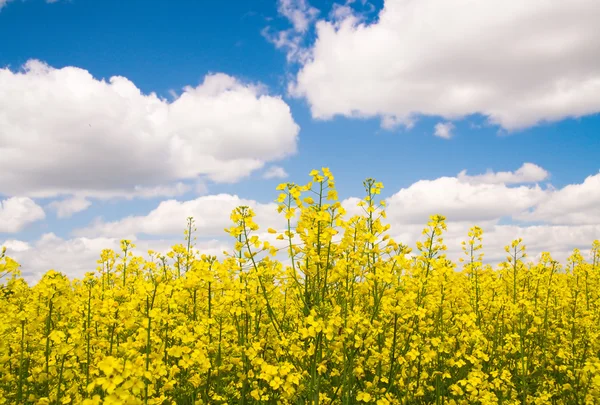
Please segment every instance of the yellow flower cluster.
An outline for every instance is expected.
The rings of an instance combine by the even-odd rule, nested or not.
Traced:
[[[446,258],[444,241],[445,217],[432,216],[415,251],[391,239],[382,202],[375,201],[383,186],[370,178],[364,182],[366,197],[360,202],[363,214],[348,218],[338,199],[332,174],[325,169],[311,172],[312,180],[307,185],[282,184],[277,202],[288,223],[285,229],[259,233],[250,207],[239,207],[231,214],[232,226],[226,230],[236,246],[223,260],[197,253],[194,247],[194,221],[189,217],[184,242],[165,256],[150,251],[147,259],[132,255],[133,243],[123,240],[120,252],[103,250],[97,271],[73,280],[51,270],[35,286],[29,286],[19,275],[18,265],[3,253],[0,257],[0,403],[9,404],[396,404],[600,404],[600,242],[594,241],[589,261],[576,249],[563,267],[546,252],[537,263],[526,261],[524,242],[517,240],[507,247],[507,260],[495,269],[482,263],[483,230],[474,226],[463,244],[465,258],[459,267]],[[279,240],[276,247],[264,239]]]

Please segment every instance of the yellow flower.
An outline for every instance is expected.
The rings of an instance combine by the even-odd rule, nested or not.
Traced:
[[[277,209],[286,225],[283,231],[267,228],[282,244],[261,240],[254,211],[245,205],[232,210],[228,253],[222,258],[196,250],[194,220],[189,220],[182,243],[174,245],[169,252],[149,252],[147,257],[135,256],[132,242],[123,240],[120,255],[108,249],[99,252],[98,268],[78,281],[56,271],[48,271],[37,284],[29,284],[20,276],[18,263],[7,256],[8,249],[0,249],[0,403],[147,404],[260,402],[301,403],[315,398],[321,403],[353,402],[398,405],[403,403],[496,404],[501,396],[503,403],[594,403],[600,395],[600,336],[596,330],[600,320],[600,242],[593,241],[591,251],[575,250],[562,265],[546,251],[537,260],[527,258],[525,244],[519,238],[506,246],[507,259],[495,267],[483,262],[483,229],[470,227],[464,242],[445,240],[446,224],[443,215],[431,216],[414,251],[390,236],[403,234],[385,222],[385,204],[376,200],[384,185],[368,178],[358,215],[348,216],[338,200],[333,176],[327,168],[311,172],[312,181],[304,185],[282,184]],[[444,252],[461,246],[463,253],[460,269]]]

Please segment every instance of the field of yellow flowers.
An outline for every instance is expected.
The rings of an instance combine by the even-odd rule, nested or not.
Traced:
[[[149,259],[132,256],[133,243],[123,240],[120,252],[103,250],[97,271],[75,281],[51,270],[33,287],[20,278],[18,265],[3,252],[0,261],[0,403],[9,404],[461,404],[600,404],[600,243],[594,240],[589,260],[576,250],[562,266],[545,253],[537,263],[528,262],[522,241],[516,240],[506,248],[507,260],[495,269],[482,263],[482,230],[475,226],[464,239],[464,260],[455,265],[444,256],[444,216],[432,216],[414,252],[389,238],[389,225],[385,225],[385,207],[378,199],[382,184],[366,179],[362,215],[348,218],[337,198],[333,177],[327,169],[312,172],[308,185],[281,184],[278,209],[287,219],[288,229],[269,230],[279,247],[259,238],[252,209],[243,206],[233,211],[228,232],[236,246],[222,261],[194,250],[194,221],[190,218],[183,243],[164,256],[149,251]]]

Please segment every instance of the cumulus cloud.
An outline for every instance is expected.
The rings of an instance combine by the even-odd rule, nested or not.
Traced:
[[[195,218],[196,230],[194,234],[198,239],[194,247],[201,253],[223,257],[223,252],[232,250],[234,241],[223,230],[231,226],[230,215],[232,210],[241,205],[249,206],[257,214],[255,219],[261,228],[258,232],[262,240],[267,240],[282,249],[288,241],[277,241],[275,235],[267,233],[267,227],[272,227],[282,232],[287,222],[282,214],[278,213],[274,203],[265,204],[231,195],[221,194],[201,197],[194,200],[184,201],[171,200],[160,203],[158,207],[145,215],[127,217],[117,221],[107,222],[98,219],[88,227],[76,230],[74,237],[66,239],[51,233],[44,234],[37,240],[28,242],[15,239],[0,241],[0,246],[6,246],[9,254],[21,264],[24,277],[31,282],[37,282],[46,271],[53,269],[64,273],[71,277],[82,277],[86,272],[95,270],[97,266],[96,262],[103,249],[119,250],[120,239],[131,239],[136,246],[134,254],[143,255],[150,249],[164,254],[168,252],[174,244],[183,243],[183,233],[187,217],[191,216]]]
[[[471,176],[467,174],[466,170],[461,171],[457,176],[460,181],[473,184],[512,184],[535,183],[548,179],[549,173],[541,167],[532,163],[524,163],[519,169],[513,172],[509,171],[501,172],[493,172],[491,170],[484,174]]]
[[[310,55],[308,50],[303,43],[304,41],[303,36],[292,29],[278,31],[274,30],[270,27],[265,27],[261,32],[264,38],[271,43],[278,49],[283,50],[286,54],[286,58],[288,63],[306,62]]]
[[[91,201],[81,197],[73,197],[67,199],[54,201],[48,205],[50,208],[56,211],[57,218],[68,218],[76,213],[84,211],[92,205]]]
[[[302,33],[306,32],[311,24],[319,13],[319,10],[311,6],[307,0],[278,0],[278,9],[279,13],[288,19],[292,23],[294,31]]]
[[[193,200],[184,201],[170,200],[161,202],[157,208],[145,215],[127,217],[116,221],[108,222],[98,219],[90,226],[75,231],[76,235],[92,237],[104,236],[109,237],[134,237],[139,234],[156,235],[182,235],[188,217],[193,217],[198,231],[198,235],[204,237],[221,237],[226,236],[224,229],[232,225],[230,218],[231,213],[237,206],[247,206],[253,209],[256,215],[256,222],[262,227],[282,227],[285,223],[285,218],[277,212],[277,206],[274,202],[265,204],[252,200],[244,199],[234,195],[224,194],[203,196]]]
[[[536,258],[544,251],[550,251],[554,258],[564,262],[574,248],[580,249],[585,256],[589,254],[592,242],[600,236],[600,193],[600,174],[587,177],[582,183],[571,184],[559,189],[549,186],[543,189],[535,183],[549,177],[549,173],[541,167],[526,163],[518,170],[511,172],[488,172],[482,175],[466,176],[464,171],[456,177],[443,177],[432,180],[422,180],[400,190],[386,199],[387,222],[391,225],[391,233],[395,240],[414,247],[417,240],[423,240],[422,231],[431,215],[440,214],[445,216],[448,229],[444,234],[444,241],[448,248],[448,257],[453,260],[462,257],[461,242],[466,239],[469,229],[476,224],[484,230],[484,250],[486,254],[486,262],[494,265],[506,259],[503,247],[522,237],[531,258]],[[350,216],[360,214],[363,210],[357,206],[361,199],[352,197],[344,200],[342,204]]]
[[[515,239],[522,238],[531,257],[537,257],[543,251],[550,252],[555,259],[565,263],[567,258],[575,248],[580,249],[584,256],[589,254],[593,240],[597,239],[600,234],[600,223],[592,225],[581,226],[539,225],[531,226],[509,225],[497,225],[489,227],[484,237],[488,259],[503,260],[506,256],[502,248]]]
[[[453,136],[452,131],[454,129],[454,125],[452,123],[448,122],[443,122],[445,123],[439,123],[435,125],[434,131],[434,135],[441,138],[448,139],[449,139]]]
[[[422,237],[421,232],[430,215],[438,213],[447,217],[448,229],[445,238],[451,257],[456,260],[460,255],[460,242],[464,240],[470,227],[476,225],[483,227],[486,234],[486,244],[490,260],[500,261],[504,256],[503,246],[522,236],[534,255],[545,250],[555,252],[558,258],[566,258],[574,246],[585,250],[597,236],[600,229],[600,219],[593,212],[600,202],[600,197],[593,193],[599,176],[591,176],[580,184],[573,184],[560,189],[550,187],[542,188],[536,182],[549,176],[547,170],[532,164],[525,164],[513,172],[490,172],[480,175],[468,176],[463,172],[455,177],[443,177],[431,180],[422,180],[400,190],[387,198],[387,220],[392,226],[392,233],[396,239],[412,246]],[[90,226],[76,231],[77,236],[97,237],[104,236],[135,237],[140,234],[159,235],[177,235],[181,233],[187,216],[195,216],[198,227],[198,234],[217,239],[227,238],[222,229],[230,225],[229,214],[238,205],[248,205],[257,212],[257,221],[263,230],[269,227],[282,230],[285,226],[284,218],[276,212],[275,203],[264,204],[226,194],[203,196],[189,201],[165,201],[146,215],[130,217],[111,222],[97,221]],[[348,212],[348,217],[364,212],[357,205],[360,199],[352,196],[341,203]],[[551,217],[559,218],[565,212],[578,212],[586,221],[560,221]],[[577,196],[573,198],[580,205],[569,205],[562,200],[573,192]],[[529,225],[533,219],[539,220],[535,225]],[[530,217],[545,214],[544,218]],[[547,207],[555,207],[552,212]]]
[[[110,237],[100,237],[92,238],[80,237],[69,239],[61,238],[52,233],[43,234],[36,242],[26,242],[18,240],[8,240],[0,244],[7,247],[7,254],[17,261],[21,266],[22,273],[27,282],[36,283],[49,269],[59,271],[71,277],[81,278],[86,272],[95,271],[98,266],[97,262],[103,249],[112,249],[119,252],[120,239]],[[150,240],[132,239],[136,247],[133,251],[136,255],[146,256],[148,249],[164,254],[168,252],[173,245],[184,242],[180,239],[156,239]],[[197,243],[195,247],[203,253],[223,257],[222,252],[230,248],[230,244],[215,240],[204,240]]]
[[[438,213],[444,215],[451,221],[463,221],[467,222],[492,220],[520,213],[541,202],[546,198],[548,192],[537,186],[508,187],[506,184],[488,183],[473,184],[461,181],[455,177],[442,177],[434,180],[422,180],[400,190],[388,199],[390,218],[404,224],[408,223],[417,224],[426,223],[430,215]]]
[[[114,76],[107,81],[95,78],[86,70],[75,67],[54,68],[32,59],[19,72],[0,68],[0,153],[3,157],[0,161],[0,194],[36,197],[52,197],[63,195],[103,198],[130,196],[175,196],[187,191],[186,181],[234,182],[263,167],[265,163],[277,160],[295,153],[299,128],[293,119],[288,105],[279,97],[268,95],[262,86],[244,83],[226,74],[210,74],[196,87],[187,87],[171,103],[153,93],[145,94],[125,77]]]
[[[549,178],[549,174],[545,169],[530,163],[526,163],[514,172],[488,172],[481,175],[467,176],[465,170],[456,177],[444,177],[433,180],[421,180],[387,198],[388,207],[387,211],[392,233],[397,240],[412,246],[424,237],[420,234],[429,216],[435,214],[446,215],[448,228],[444,236],[450,259],[457,259],[462,256],[460,242],[465,240],[470,226],[477,225],[483,228],[486,259],[489,263],[497,263],[505,259],[503,248],[514,240],[522,237],[531,256],[535,257],[543,251],[550,251],[556,259],[564,261],[576,247],[586,254],[590,251],[591,244],[600,234],[600,174],[587,177],[582,183],[568,185],[557,190],[553,187],[541,188],[536,182]]]
[[[166,185],[150,187],[135,186],[133,195],[137,197],[144,198],[169,197],[173,197],[180,196],[184,194],[193,188],[188,185],[179,181],[178,183],[170,185],[164,186]],[[196,192],[200,193],[205,191],[205,185],[201,182],[196,185]]]
[[[311,6],[307,0],[278,0],[278,10],[279,14],[288,20],[292,27],[284,30],[273,30],[272,27],[265,27],[262,31],[262,35],[277,48],[286,52],[288,62],[306,62],[310,54],[305,44],[305,35],[316,19],[319,13],[319,10]]]
[[[273,166],[269,168],[268,168],[262,176],[266,179],[283,179],[287,177],[288,177],[288,175],[284,168],[277,166]]]
[[[545,170],[521,170],[524,166],[513,172],[490,172],[480,175],[448,177],[419,181],[400,190],[387,198],[387,222],[391,224],[391,235],[398,241],[414,247],[416,241],[423,239],[422,231],[430,215],[438,213],[446,216],[448,229],[444,236],[449,258],[456,260],[462,255],[460,242],[466,239],[469,228],[476,224],[484,229],[484,249],[487,263],[495,264],[505,259],[504,247],[516,238],[523,238],[531,257],[535,257],[543,251],[550,251],[556,259],[564,261],[575,247],[588,254],[592,241],[600,236],[600,219],[597,208],[600,203],[600,173],[587,178],[580,183],[571,184],[561,188],[541,187],[536,181],[549,175]],[[170,200],[163,202],[145,215],[130,216],[114,221],[96,220],[87,227],[76,230],[72,239],[63,239],[51,233],[34,242],[11,240],[5,242],[10,254],[23,262],[33,278],[52,267],[66,271],[73,276],[79,276],[95,267],[95,262],[102,248],[118,248],[118,241],[122,238],[134,239],[140,253],[150,249],[162,251],[181,241],[187,217],[193,216],[196,221],[199,250],[213,255],[232,248],[232,240],[223,230],[231,225],[229,215],[234,208],[241,205],[250,206],[256,213],[256,220],[261,228],[257,234],[279,247],[276,235],[266,233],[268,226],[282,231],[286,225],[285,217],[278,213],[274,203],[264,203],[227,194],[205,196],[185,201]],[[360,200],[354,196],[341,201],[350,216],[364,212],[357,205]],[[143,240],[150,235],[153,240]]]
[[[443,233],[444,243],[448,249],[446,253],[448,258],[454,261],[465,256],[461,248],[461,242],[468,239],[467,233],[473,224],[479,226],[484,230],[483,241],[484,262],[494,265],[506,259],[504,247],[510,244],[514,239],[522,238],[527,250],[530,259],[534,259],[539,256],[541,252],[547,251],[551,253],[553,258],[564,263],[575,247],[580,249],[584,256],[589,255],[592,243],[600,234],[600,224],[582,226],[545,224],[529,226],[521,224],[500,224],[497,220],[489,221],[457,222],[447,221],[447,231]],[[390,221],[392,226],[390,231],[395,240],[406,244],[414,249],[416,241],[423,241],[424,237],[421,233],[426,224],[404,224],[394,221]]]
[[[597,24],[600,19],[600,2],[593,0],[562,1],[558,0],[493,0],[484,2],[432,0],[415,1],[385,0],[383,8],[371,23],[364,22],[350,14],[316,22],[315,39],[290,89],[295,96],[307,98],[314,118],[329,119],[337,115],[352,117],[380,117],[386,122],[409,122],[418,115],[439,116],[447,120],[455,120],[474,114],[481,114],[505,129],[512,130],[533,126],[541,122],[562,120],[567,117],[579,117],[600,112],[600,31]]]
[[[16,252],[22,252],[31,249],[31,247],[29,243],[23,241],[17,240],[6,240],[5,242],[1,244],[2,247],[6,247],[11,253],[11,255]]]
[[[561,189],[554,190],[550,193],[549,197],[538,205],[530,212],[523,213],[519,218],[524,220],[535,221],[541,221],[554,224],[567,225],[587,225],[600,224],[600,173],[589,176],[580,184],[570,184]]]
[[[45,218],[45,213],[43,209],[31,199],[26,197],[12,197],[4,200],[0,200],[0,233],[15,233],[20,231],[30,224]]]

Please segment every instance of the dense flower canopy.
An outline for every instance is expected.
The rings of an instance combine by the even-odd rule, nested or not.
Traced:
[[[31,287],[19,276],[19,266],[2,251],[0,266],[2,285],[0,292],[0,404],[191,404],[195,403],[350,404],[552,404],[595,403],[600,396],[600,242],[594,240],[589,260],[576,249],[563,266],[545,252],[536,263],[527,260],[524,242],[518,239],[506,247],[507,259],[496,268],[483,264],[483,231],[473,226],[463,243],[464,259],[456,265],[444,256],[445,217],[433,215],[414,251],[392,239],[385,221],[385,205],[376,199],[383,185],[371,179],[364,181],[366,196],[360,203],[364,213],[349,218],[337,198],[333,175],[326,169],[311,172],[312,179],[307,185],[282,184],[277,202],[287,221],[287,229],[268,229],[272,242],[260,238],[251,207],[235,208],[227,232],[235,241],[235,248],[222,261],[194,249],[194,219],[189,219],[184,241],[165,256],[151,251],[146,259],[132,255],[133,243],[124,239],[120,252],[103,250],[97,271],[72,280],[53,270]]]

